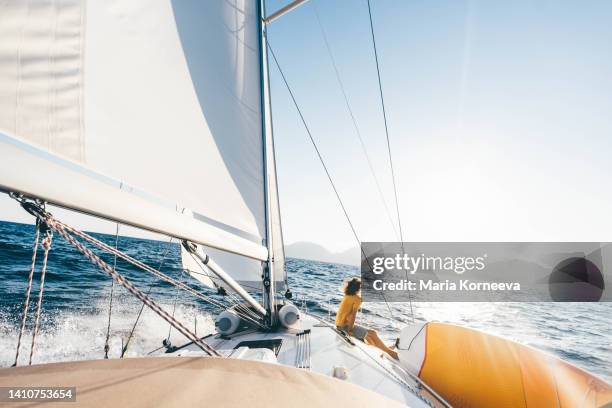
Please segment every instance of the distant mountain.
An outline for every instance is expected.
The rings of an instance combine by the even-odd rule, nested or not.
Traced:
[[[289,257],[305,259],[326,262],[358,266],[361,260],[359,248],[356,247],[347,249],[346,251],[334,253],[319,245],[311,242],[297,242],[285,246],[285,254]]]

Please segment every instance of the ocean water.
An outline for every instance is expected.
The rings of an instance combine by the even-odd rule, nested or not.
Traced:
[[[430,303],[422,302],[411,304],[365,303],[359,317],[360,323],[378,330],[385,339],[392,340],[403,326],[415,321],[438,321],[462,324],[509,338],[549,352],[612,382],[612,303]],[[111,280],[56,234],[50,254],[45,285],[41,326],[33,362],[45,362],[103,358],[108,324]],[[34,236],[34,226],[0,221],[0,367],[13,365]],[[340,288],[344,279],[360,273],[356,267],[295,259],[287,259],[289,282],[297,305],[323,318],[332,318],[341,297]],[[213,332],[216,309],[198,300],[119,260],[116,268],[142,290],[148,291],[156,301],[199,335]],[[120,237],[119,249],[157,269],[163,259],[162,272],[182,280],[179,245],[175,243]],[[127,354],[131,356],[145,355],[159,348],[169,333],[171,342],[177,346],[185,340],[163,320],[145,308],[137,326]],[[116,284],[111,319],[109,357],[118,357],[136,319],[141,303]],[[38,288],[35,278],[28,328],[22,341],[20,363],[26,362],[29,354],[32,324]],[[187,277],[185,282],[217,299],[221,298]],[[114,245],[114,236],[93,234],[110,244]],[[107,255],[103,259],[112,264],[113,258]]]

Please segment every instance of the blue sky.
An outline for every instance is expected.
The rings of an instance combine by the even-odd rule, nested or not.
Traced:
[[[405,239],[418,241],[477,240],[610,240],[612,195],[608,187],[612,168],[612,46],[612,2],[536,1],[405,1],[371,0],[384,87]],[[353,110],[394,218],[393,197],[370,33],[366,1],[312,1],[273,23],[269,31],[270,40],[363,241],[394,240],[395,236],[378,194],[350,120],[315,16],[315,7],[325,29]],[[276,69],[271,66],[273,109],[285,241],[312,240],[337,251],[353,244],[353,238]],[[275,10],[285,1],[268,1],[268,11]]]
[[[612,1],[574,1],[372,0],[372,4],[405,241],[612,241],[612,192],[610,186],[612,165]],[[326,32],[352,108],[395,223],[394,203],[370,32],[366,0],[312,0],[273,23],[268,32],[270,40],[347,207],[362,241],[390,241],[398,238],[385,211],[348,114],[316,19],[315,8]],[[276,68],[271,64],[272,104],[285,242],[312,241],[337,251],[356,244]],[[22,211],[2,198],[3,218],[28,221]],[[268,0],[268,13],[284,5],[290,0]],[[84,223],[82,228],[91,229],[93,224]],[[110,222],[107,231],[115,231]]]

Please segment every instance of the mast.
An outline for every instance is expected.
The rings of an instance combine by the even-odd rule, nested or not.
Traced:
[[[277,319],[277,314],[275,302],[275,287],[274,264],[273,241],[270,207],[270,182],[268,168],[271,153],[268,148],[268,138],[272,138],[271,105],[269,83],[269,75],[267,57],[267,51],[266,24],[264,23],[265,11],[265,0],[260,0],[258,10],[258,23],[260,36],[261,98],[263,151],[264,159],[264,186],[265,208],[266,244],[268,251],[268,260],[263,263],[262,283],[263,291],[264,307],[267,313],[266,315],[267,323],[271,326],[275,326]]]
[[[264,244],[267,248],[268,254],[268,261],[264,261],[262,279],[264,306],[267,312],[268,324],[273,326],[276,322],[276,310],[275,303],[276,283],[279,276],[274,275],[286,276],[284,269],[284,258],[281,220],[280,216],[274,145],[268,62],[267,24],[304,4],[308,0],[295,0],[266,18],[265,5],[265,0],[258,0],[258,19],[260,47],[261,109],[264,171],[265,221],[266,231]]]

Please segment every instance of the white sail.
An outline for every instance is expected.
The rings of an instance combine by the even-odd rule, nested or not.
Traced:
[[[42,0],[33,2],[8,1],[1,6],[0,19],[0,155],[13,158],[0,167],[0,188],[29,194],[71,208],[205,244],[212,247],[266,261],[266,166],[264,137],[262,133],[262,89],[259,2],[250,0],[225,1],[115,0]],[[248,280],[260,280],[261,262],[250,261],[257,273]],[[182,214],[188,208],[194,216]],[[24,176],[24,171],[37,177]]]

